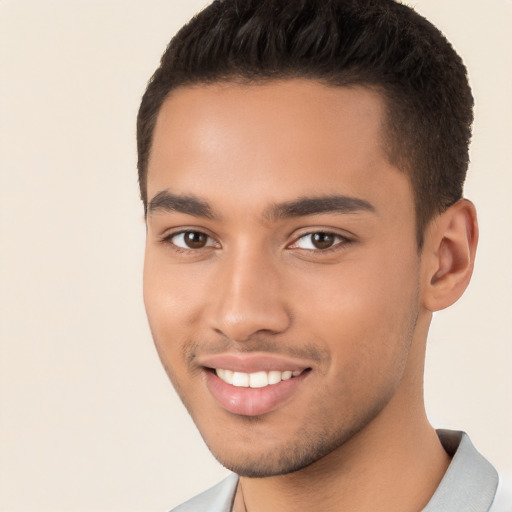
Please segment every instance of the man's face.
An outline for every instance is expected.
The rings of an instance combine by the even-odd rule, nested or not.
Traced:
[[[213,454],[227,467],[246,476],[264,476],[295,471],[337,450],[397,401],[406,407],[411,361],[419,310],[419,268],[412,194],[408,178],[387,162],[380,132],[384,109],[380,95],[365,88],[331,88],[303,79],[256,85],[221,84],[175,90],[165,102],[158,117],[149,164],[147,238],[144,278],[144,297],[152,333],[164,367]]]

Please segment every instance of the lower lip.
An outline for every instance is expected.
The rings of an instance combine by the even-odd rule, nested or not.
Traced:
[[[237,387],[229,384],[220,379],[213,371],[206,370],[206,381],[208,389],[219,404],[226,410],[234,414],[246,416],[255,416],[269,413],[285,403],[295,392],[309,372],[304,372],[298,376],[278,383],[261,388]]]

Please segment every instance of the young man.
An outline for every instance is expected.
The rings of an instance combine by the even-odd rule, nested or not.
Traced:
[[[144,297],[151,330],[163,365],[213,455],[235,474],[177,509],[181,511],[420,511],[490,511],[498,481],[496,471],[473,447],[465,433],[433,430],[425,415],[422,384],[426,338],[433,312],[453,304],[463,293],[471,277],[478,235],[475,208],[461,193],[467,167],[473,100],[462,61],[438,30],[409,8],[391,0],[225,0],[212,3],[173,38],[143,97],[138,119],[139,178],[147,221]]]

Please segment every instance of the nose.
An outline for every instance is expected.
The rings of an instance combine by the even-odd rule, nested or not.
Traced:
[[[250,251],[243,251],[238,254],[226,259],[217,270],[215,292],[211,303],[210,326],[217,332],[222,334],[233,341],[242,342],[249,340],[256,334],[278,334],[286,331],[290,324],[291,318],[285,303],[278,267],[260,254],[255,254]]]

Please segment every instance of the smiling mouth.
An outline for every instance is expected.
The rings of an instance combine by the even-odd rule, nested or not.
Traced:
[[[217,368],[213,370],[222,381],[235,387],[256,388],[262,388],[278,384],[283,381],[285,381],[300,375],[307,370],[265,371],[261,371],[250,373],[229,370],[227,369]]]
[[[231,362],[232,369],[222,368],[221,364],[204,366],[207,387],[211,395],[222,408],[231,413],[243,416],[253,416],[266,414],[285,404],[300,389],[302,381],[307,378],[312,369],[308,367],[299,368],[291,364],[287,370],[282,361],[276,363],[273,370],[271,364],[260,359],[259,365],[253,361],[249,364],[240,363],[236,364]],[[264,369],[260,366],[268,366]],[[244,372],[242,369],[249,370]]]

